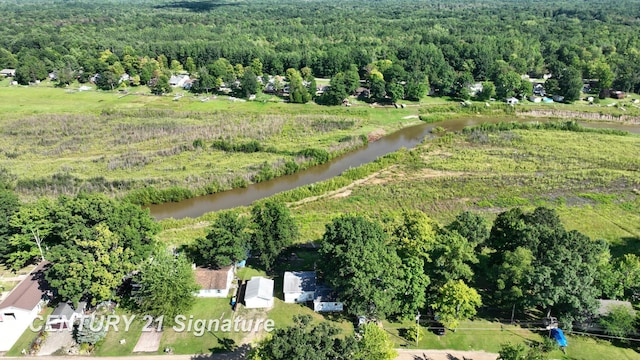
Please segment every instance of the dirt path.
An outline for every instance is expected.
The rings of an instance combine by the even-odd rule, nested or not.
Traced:
[[[399,356],[395,360],[497,360],[498,354],[481,351],[469,351],[447,350],[414,350],[398,349]]]
[[[356,186],[364,183],[374,178],[382,173],[382,172],[387,171],[393,167],[393,165],[382,170],[375,172],[364,178],[355,181],[341,188],[331,191],[324,193],[320,195],[308,197],[298,201],[290,204],[292,208],[302,205],[306,203],[315,201],[323,198],[330,197],[341,197],[348,196],[350,193],[352,188]]]

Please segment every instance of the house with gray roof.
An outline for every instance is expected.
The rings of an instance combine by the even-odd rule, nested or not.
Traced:
[[[284,272],[283,289],[285,303],[304,303],[308,301],[312,301],[314,299],[314,295],[316,288],[316,275],[314,271],[300,271],[296,272]]]

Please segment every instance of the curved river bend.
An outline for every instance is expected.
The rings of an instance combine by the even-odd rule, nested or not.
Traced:
[[[245,188],[234,189],[214,194],[197,197],[177,202],[158,204],[149,206],[152,216],[157,219],[172,218],[179,219],[189,217],[198,217],[209,212],[249,205],[255,201],[281,192],[317,182],[326,180],[339,175],[345,170],[371,162],[379,157],[403,148],[412,148],[421,142],[425,137],[430,135],[431,129],[437,126],[441,126],[451,131],[458,131],[467,126],[477,125],[481,123],[505,121],[503,118],[494,119],[478,118],[460,118],[432,124],[421,124],[401,129],[363,147],[335,158],[324,164],[311,167],[294,174],[279,177],[268,181],[252,184]],[[585,127],[618,129],[633,133],[640,134],[640,128],[636,126],[613,123],[589,123],[579,122]],[[521,121],[532,121],[532,119],[525,119]]]

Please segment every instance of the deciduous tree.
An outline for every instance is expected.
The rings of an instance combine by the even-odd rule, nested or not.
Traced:
[[[194,293],[198,288],[190,263],[184,255],[175,256],[164,250],[160,250],[154,254],[152,259],[144,264],[138,273],[133,277],[133,283],[139,285],[139,290],[132,294],[136,307],[136,311],[141,314],[150,315],[154,317],[164,316],[163,323],[171,326],[177,315],[188,313],[195,301]]]
[[[271,269],[276,260],[283,250],[290,246],[298,236],[298,229],[290,214],[289,209],[282,203],[269,200],[263,203],[255,205],[252,209],[252,220],[254,228],[252,237],[251,248],[258,252],[258,258],[262,266],[268,269]]]
[[[248,222],[246,218],[240,217],[234,212],[221,212],[208,231],[206,237],[197,239],[194,245],[194,254],[198,265],[216,268],[232,265],[245,258],[249,247],[249,233],[247,232]]]
[[[477,308],[482,304],[480,296],[475,289],[469,287],[461,280],[448,280],[438,291],[438,295],[435,301],[431,306],[436,312],[441,323],[447,328],[454,329],[458,327],[460,321],[465,320],[473,316],[477,313]]]

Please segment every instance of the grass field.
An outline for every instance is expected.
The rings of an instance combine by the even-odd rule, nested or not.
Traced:
[[[470,210],[485,214],[491,220],[499,212],[514,206],[533,207],[543,205],[557,208],[568,228],[579,230],[592,237],[603,238],[615,245],[625,241],[640,242],[640,203],[637,190],[640,186],[640,157],[640,137],[577,133],[563,131],[525,130],[487,134],[459,135],[450,134],[423,145],[410,153],[402,163],[388,166],[365,181],[308,202],[297,204],[292,211],[302,228],[305,239],[318,239],[323,233],[325,224],[336,215],[349,212],[386,213],[412,208],[421,210],[440,222],[449,222],[459,211]]]
[[[43,86],[31,87],[0,87],[0,165],[17,177],[17,191],[25,198],[75,193],[81,189],[116,194],[149,185],[161,188],[176,186],[202,191],[204,187],[213,184],[220,188],[230,188],[237,179],[251,182],[264,163],[276,169],[282,167],[285,161],[295,161],[300,164],[308,160],[295,154],[305,148],[316,148],[337,154],[362,145],[360,137],[372,132],[385,133],[420,121],[408,116],[417,114],[417,109],[323,107],[313,104],[304,105],[266,102],[231,101],[223,96],[204,102],[198,97],[188,95],[175,102],[172,96],[127,95],[92,90],[81,92]],[[263,150],[251,153],[223,151],[210,148],[213,139],[224,139],[234,143],[259,142]]]

